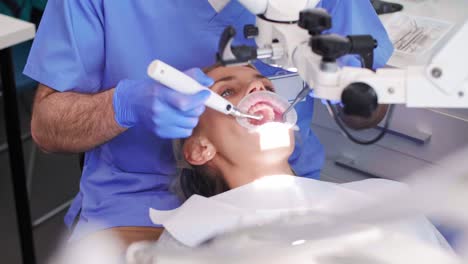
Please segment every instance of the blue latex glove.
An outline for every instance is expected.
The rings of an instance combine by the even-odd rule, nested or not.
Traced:
[[[124,80],[120,82],[115,89],[113,99],[113,103],[115,114],[115,119],[120,126],[128,128],[138,125],[142,125],[149,129],[162,138],[184,138],[190,136],[194,127],[197,125],[199,117],[205,110],[204,102],[207,100],[210,94],[207,90],[192,95],[182,94],[150,79],[144,80]],[[213,84],[213,80],[207,76],[199,68],[194,68],[184,72],[189,76],[196,80],[201,84],[208,87]]]

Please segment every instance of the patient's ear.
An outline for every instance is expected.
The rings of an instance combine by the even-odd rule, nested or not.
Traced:
[[[192,136],[185,141],[183,148],[184,157],[187,162],[193,165],[202,165],[213,159],[216,154],[216,150],[213,144],[206,138],[202,136]]]

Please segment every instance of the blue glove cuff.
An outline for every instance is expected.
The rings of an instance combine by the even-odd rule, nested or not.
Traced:
[[[133,127],[137,123],[136,116],[132,113],[131,109],[128,105],[127,99],[129,95],[126,94],[128,87],[128,81],[124,80],[119,82],[114,91],[113,97],[113,101],[114,117],[118,125],[124,128],[128,128]]]

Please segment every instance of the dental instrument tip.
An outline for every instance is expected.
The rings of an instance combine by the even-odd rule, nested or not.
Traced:
[[[236,117],[246,118],[251,119],[258,120],[262,120],[263,118],[263,116],[261,115],[254,115],[245,113],[235,108],[233,108],[233,110],[231,112],[232,115]]]
[[[243,114],[243,117],[251,119],[257,120],[259,121],[263,119],[263,115],[257,115]]]
[[[238,116],[243,118],[247,118],[257,120],[262,120],[263,118],[263,116],[261,115],[253,115],[240,112]]]

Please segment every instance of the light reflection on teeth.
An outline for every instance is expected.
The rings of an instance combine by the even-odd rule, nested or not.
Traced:
[[[254,105],[249,109],[248,113],[254,115],[258,115],[262,116],[262,119],[256,122],[250,120],[250,124],[251,123],[255,125],[259,125],[258,123],[264,124],[264,123],[273,121],[275,118],[275,112],[273,108],[269,105],[265,103],[259,103]]]

